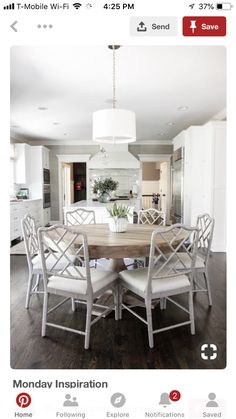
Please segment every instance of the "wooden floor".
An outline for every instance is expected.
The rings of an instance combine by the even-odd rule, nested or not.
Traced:
[[[213,307],[209,310],[206,293],[199,293],[194,297],[196,330],[196,335],[192,337],[188,326],[154,335],[155,348],[150,350],[148,344],[147,330],[145,325],[127,312],[124,313],[122,321],[115,321],[113,313],[93,326],[91,334],[91,348],[85,351],[83,347],[84,341],[83,337],[72,333],[47,327],[47,337],[43,338],[40,335],[42,306],[42,296],[32,296],[30,310],[24,309],[28,270],[25,256],[11,255],[11,367],[17,369],[189,369],[208,368],[217,369],[226,367],[226,300],[225,253],[215,253],[210,259],[210,275],[213,298]],[[69,327],[80,328],[84,324],[85,310],[79,307],[76,312],[72,312],[70,301],[51,314],[51,319],[63,323]],[[173,321],[178,322],[185,319],[186,314],[170,303],[167,303],[167,310],[161,312],[158,305],[153,312],[155,325],[163,326]],[[201,359],[200,348],[203,343],[215,343],[218,348],[218,357],[213,361],[205,361]],[[51,303],[59,301],[53,297]],[[183,295],[181,301],[186,300]]]

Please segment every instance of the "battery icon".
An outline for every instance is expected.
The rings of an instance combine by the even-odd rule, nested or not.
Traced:
[[[227,2],[222,2],[224,3],[217,3],[216,5],[216,9],[219,10],[230,10],[234,7],[233,6],[231,3]]]

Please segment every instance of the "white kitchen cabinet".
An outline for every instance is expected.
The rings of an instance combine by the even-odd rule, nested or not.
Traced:
[[[212,251],[226,251],[226,123],[223,121],[212,121],[202,126],[193,126],[184,131],[174,139],[174,150],[180,147],[184,147],[184,223],[190,225],[194,225],[199,214],[207,213],[215,219],[215,227],[212,245]]]
[[[20,207],[18,203],[14,203],[16,204],[11,204],[10,209],[10,239],[11,241],[19,237],[21,237],[21,224],[20,219],[21,221],[21,216]]]
[[[43,168],[49,169],[49,149],[48,149],[44,147],[42,147],[42,162]]]
[[[19,220],[15,220],[15,224],[12,224],[11,233],[11,240],[21,236],[21,232],[20,221],[26,213],[30,213],[36,220],[36,225],[47,225],[50,221],[50,208],[44,209],[43,207],[44,185],[44,168],[49,169],[49,149],[42,146],[30,146],[27,144],[24,143],[20,144],[15,144],[15,183],[26,186],[29,190],[29,195],[30,199],[22,202],[22,201],[11,205],[11,216],[12,214],[14,205],[16,205],[19,211]],[[11,218],[11,224],[12,222],[12,217]]]
[[[43,170],[44,168],[49,169],[49,149],[46,148],[41,146],[32,146],[30,152],[31,158],[30,181],[29,187],[30,189],[32,198],[36,198],[40,197],[41,199],[43,192],[43,183],[44,185]]]
[[[28,184],[30,180],[30,162],[31,158],[30,154],[31,148],[29,145],[24,143],[25,144],[15,144],[15,183],[17,184],[28,185]]]
[[[36,199],[37,198],[41,198],[43,201],[44,189],[44,179],[43,172],[44,168],[49,169],[49,149],[41,146],[32,146],[31,149],[31,179],[29,187],[30,192],[32,198]],[[46,225],[50,223],[50,208],[46,208],[44,209],[42,204],[41,211],[41,217],[43,225]]]

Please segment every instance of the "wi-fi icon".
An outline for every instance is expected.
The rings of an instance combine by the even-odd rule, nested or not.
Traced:
[[[83,5],[80,3],[74,3],[73,6],[77,9],[78,9]]]

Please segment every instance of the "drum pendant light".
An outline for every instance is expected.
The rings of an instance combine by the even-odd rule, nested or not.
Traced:
[[[113,52],[113,107],[110,109],[105,109],[99,110],[93,113],[93,141],[100,143],[115,144],[130,143],[136,141],[136,117],[134,112],[129,110],[119,109],[116,108],[116,51],[120,46],[108,46]]]

